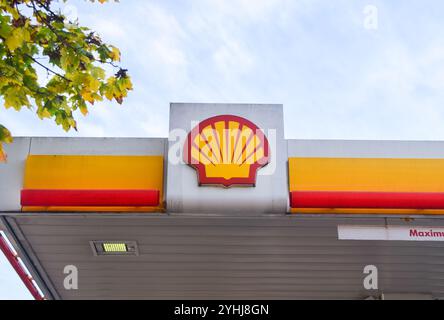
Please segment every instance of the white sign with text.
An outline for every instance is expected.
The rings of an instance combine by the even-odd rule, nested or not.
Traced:
[[[394,241],[444,241],[444,227],[429,227],[411,226],[413,227],[405,226],[367,226],[345,225],[338,225],[338,240],[371,240]]]

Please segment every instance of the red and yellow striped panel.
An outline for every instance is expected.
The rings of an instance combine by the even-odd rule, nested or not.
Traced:
[[[23,211],[63,211],[72,212],[83,211],[106,212],[158,212],[164,210],[163,195],[163,156],[93,156],[71,155],[30,155],[26,161],[24,183],[22,194],[22,200]]]
[[[397,159],[353,158],[289,158],[290,205],[293,213],[365,213],[402,214],[444,214],[444,159]]]

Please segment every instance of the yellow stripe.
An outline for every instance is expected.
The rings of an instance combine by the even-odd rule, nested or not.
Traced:
[[[26,162],[24,184],[24,189],[101,189],[144,190],[151,189],[160,191],[160,200],[161,206],[153,209],[160,212],[163,208],[163,156],[111,156],[49,155],[30,155]],[[118,208],[58,208],[54,207],[48,208],[25,207],[23,211],[142,211],[154,211],[152,208]]]
[[[349,158],[289,158],[289,173],[290,191],[352,191],[375,192],[444,192],[444,159],[379,159],[359,158],[355,159]]]
[[[62,156],[54,155],[48,156],[32,155],[28,157],[26,164],[24,187],[27,189],[161,189],[163,177],[163,157],[159,156]]]

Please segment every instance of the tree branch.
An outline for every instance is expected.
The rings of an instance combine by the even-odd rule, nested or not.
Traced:
[[[76,48],[69,44],[65,42],[65,39],[62,39],[50,23],[44,19],[43,18],[40,14],[39,11],[36,6],[35,2],[34,1],[36,0],[30,0],[31,4],[31,6],[29,6],[40,19],[53,33],[57,38],[59,42],[63,43],[65,45],[73,50],[77,52],[77,48]],[[44,9],[50,13],[52,17],[60,17],[52,11],[49,6],[44,4],[37,1],[38,5],[39,5]],[[94,58],[92,59],[95,61],[104,64],[108,64],[115,68],[121,68],[112,61],[104,61]]]
[[[71,80],[60,74],[54,71],[43,64],[41,63],[33,57],[27,54],[24,54],[34,62],[49,72],[60,77],[61,78],[69,82],[71,81]]]

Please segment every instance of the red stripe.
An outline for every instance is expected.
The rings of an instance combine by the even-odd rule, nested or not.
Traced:
[[[374,192],[322,192],[302,191],[290,192],[290,204],[292,208],[322,208],[367,209],[444,209],[444,193],[408,193]]]
[[[26,189],[21,191],[21,205],[24,206],[72,206],[97,207],[132,206],[136,207],[143,206],[159,206],[159,190],[46,190]]]
[[[44,297],[40,293],[34,284],[31,276],[27,274],[25,270],[20,263],[17,256],[15,255],[10,247],[2,235],[0,233],[0,248],[20,278],[33,296],[35,300],[44,300]]]

